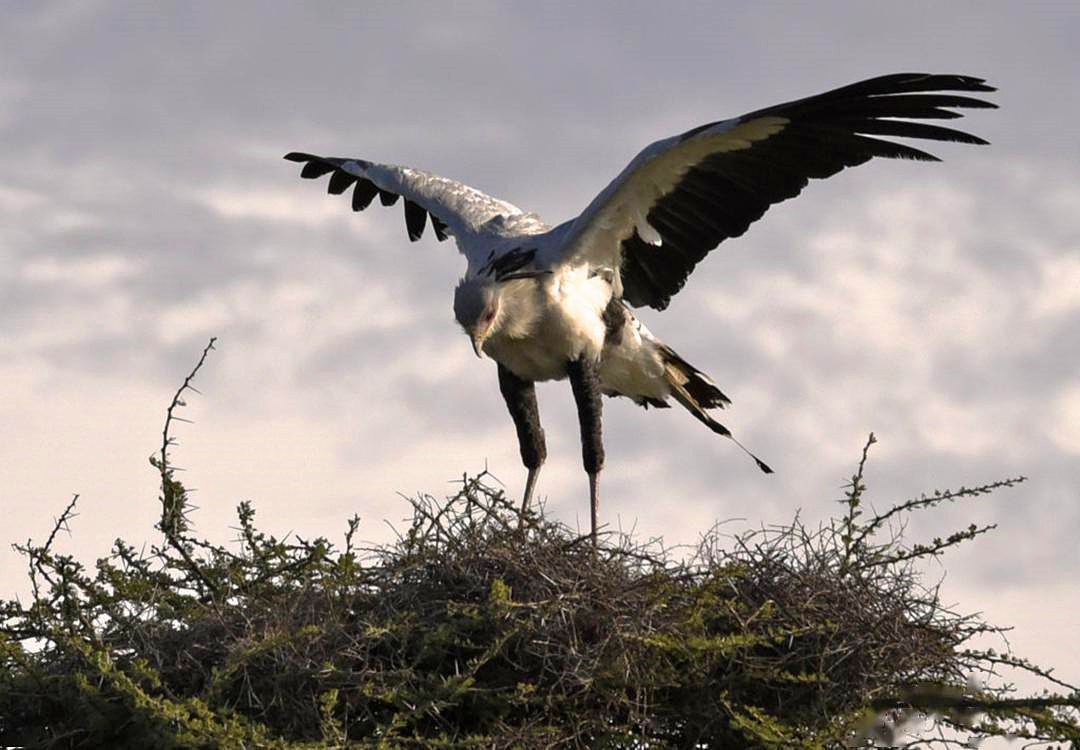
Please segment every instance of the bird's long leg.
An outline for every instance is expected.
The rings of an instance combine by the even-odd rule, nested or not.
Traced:
[[[589,473],[590,485],[590,502],[591,534],[593,547],[595,548],[597,544],[597,537],[599,502],[599,470],[595,473]]]
[[[540,465],[533,467],[527,467],[528,471],[522,503],[522,515],[529,508],[531,503],[536,481],[540,471]]]
[[[540,469],[546,457],[546,445],[543,431],[540,421],[534,383],[517,376],[500,363],[498,367],[500,389],[515,425],[517,433],[521,458],[528,471],[522,506],[522,514],[529,507]]]
[[[602,405],[598,361],[583,357],[570,363],[568,367],[568,374],[577,406],[581,433],[583,463],[590,480],[590,500],[591,534],[594,548],[597,542],[597,536],[599,505],[599,475],[603,467],[604,459],[604,450],[602,438]]]

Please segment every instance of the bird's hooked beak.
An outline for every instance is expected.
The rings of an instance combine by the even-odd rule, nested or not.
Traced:
[[[471,342],[475,353],[478,358],[482,358],[483,354],[482,348],[484,343],[490,334],[491,328],[490,324],[486,325],[479,325],[473,329],[470,335]]]
[[[472,345],[475,353],[478,358],[482,358],[482,347],[485,336],[476,330],[471,336]]]

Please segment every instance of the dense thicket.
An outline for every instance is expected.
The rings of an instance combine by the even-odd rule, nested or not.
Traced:
[[[911,743],[924,747],[1007,733],[1050,742],[1080,741],[1077,691],[1018,658],[974,647],[995,628],[944,607],[935,588],[921,583],[918,563],[989,530],[974,526],[924,544],[908,544],[899,533],[907,514],[1014,485],[1018,479],[919,497],[880,513],[866,512],[862,474],[866,452],[847,488],[840,518],[813,530],[797,521],[732,537],[709,529],[694,549],[672,550],[622,534],[606,533],[597,545],[539,511],[521,514],[486,475],[465,479],[452,498],[415,498],[410,526],[391,544],[367,547],[356,542],[358,520],[351,521],[341,548],[324,540],[279,540],[258,531],[250,505],[240,504],[237,544],[216,546],[194,536],[186,519],[187,497],[169,465],[169,426],[190,376],[172,403],[156,465],[162,476],[162,546],[143,554],[121,541],[91,571],[53,548],[75,505],[63,514],[45,543],[22,545],[33,583],[33,600],[0,604],[0,744],[39,747],[381,747],[822,748]],[[1019,697],[997,675],[1005,667],[1041,676],[1056,693]],[[919,729],[921,740],[905,739],[905,728]]]

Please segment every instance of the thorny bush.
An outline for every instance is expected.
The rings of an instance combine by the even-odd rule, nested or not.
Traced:
[[[923,584],[916,564],[989,530],[974,526],[929,543],[908,545],[900,534],[906,514],[1015,485],[1021,478],[915,498],[877,514],[864,507],[863,469],[872,437],[846,490],[841,517],[814,530],[799,521],[731,537],[711,528],[693,550],[673,550],[623,534],[607,533],[595,551],[587,538],[536,510],[521,512],[486,474],[464,479],[458,492],[441,503],[425,495],[412,500],[411,524],[393,543],[375,546],[357,543],[358,518],[351,519],[340,548],[326,540],[278,539],[257,529],[251,505],[240,503],[237,544],[217,546],[192,535],[185,488],[172,475],[170,425],[198,365],[172,400],[155,465],[162,477],[162,545],[143,554],[121,540],[92,570],[55,550],[56,535],[73,515],[73,500],[44,544],[19,545],[28,562],[33,591],[30,603],[0,602],[0,745],[67,748],[593,747],[610,748],[836,748],[877,746],[948,747],[999,734],[1050,744],[1080,741],[1079,693],[1044,670],[1009,654],[974,647],[999,629],[944,607],[935,587]],[[1021,697],[999,676],[1004,667],[1037,675],[1057,692]]]

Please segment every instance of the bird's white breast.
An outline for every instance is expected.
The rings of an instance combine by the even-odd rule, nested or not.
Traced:
[[[506,316],[499,328],[484,344],[484,351],[520,377],[536,381],[565,378],[567,363],[584,356],[599,360],[603,348],[605,335],[603,312],[612,295],[611,284],[602,276],[590,274],[588,266],[582,265],[558,270],[537,280],[512,281],[502,293],[500,314]]]

